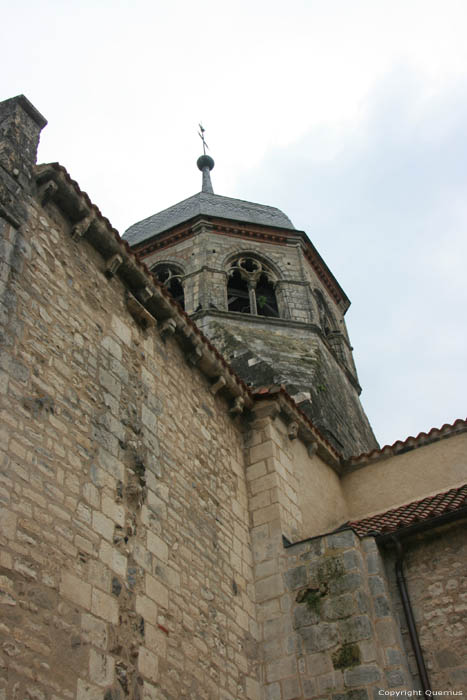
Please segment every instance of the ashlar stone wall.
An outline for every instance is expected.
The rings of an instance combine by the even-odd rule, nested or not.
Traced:
[[[336,519],[346,518],[346,504],[338,495],[334,470],[315,454],[309,455],[307,464],[299,440],[291,440],[285,424],[269,404],[260,405],[255,408],[256,417],[247,446],[248,467],[247,472],[259,635],[259,655],[265,700],[327,699],[332,700],[365,700],[379,697],[378,690],[411,689],[409,675],[404,659],[402,643],[386,580],[383,563],[374,538],[360,539],[350,530],[303,539],[307,534],[324,533],[336,527]],[[304,473],[307,469],[317,475],[304,480]],[[301,495],[306,481],[306,495]]]
[[[433,691],[464,692],[467,685],[467,660],[465,654],[465,641],[467,633],[467,549],[465,521],[433,529],[403,541],[405,577],[428,675]],[[402,632],[404,647],[408,660],[413,688],[421,689],[416,664],[408,633],[407,625],[396,582],[394,567],[394,551],[390,548],[383,550],[384,561],[392,598]]]
[[[46,211],[29,198],[27,222],[19,230],[2,222],[3,251],[3,349],[0,356],[1,433],[0,438],[0,699],[5,700],[145,700],[187,698],[258,699],[259,692],[255,674],[257,635],[242,433],[223,398],[210,394],[206,378],[188,363],[176,342],[151,328],[143,332],[127,311],[123,286],[117,278],[107,280],[100,255],[85,241],[73,241],[68,223],[53,206]]]

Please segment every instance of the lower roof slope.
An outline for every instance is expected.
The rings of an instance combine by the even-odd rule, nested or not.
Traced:
[[[346,526],[351,528],[361,537],[368,535],[380,535],[404,529],[430,519],[467,507],[467,484],[463,486],[416,501],[361,520],[349,522]]]

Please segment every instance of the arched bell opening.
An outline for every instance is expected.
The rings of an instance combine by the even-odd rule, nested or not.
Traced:
[[[231,261],[228,273],[227,291],[228,301],[228,310],[237,312],[270,317],[279,317],[279,311],[275,289],[275,281],[276,277],[268,265],[257,258],[249,255],[240,255]]]
[[[152,268],[152,271],[158,281],[164,285],[178,304],[185,310],[185,305],[184,290],[182,281],[183,275],[183,271],[178,266],[170,264],[163,263],[157,265]]]

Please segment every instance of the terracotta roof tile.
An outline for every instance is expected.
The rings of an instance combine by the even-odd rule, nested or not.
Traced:
[[[347,526],[352,528],[360,537],[370,534],[385,534],[409,527],[423,521],[440,516],[467,506],[467,484],[457,488],[453,488],[446,492],[431,496],[370,517],[355,521],[349,522]]]
[[[379,449],[375,449],[367,453],[350,457],[346,461],[347,467],[362,466],[367,463],[386,457],[394,456],[431,443],[447,437],[467,431],[467,418],[465,419],[457,419],[451,424],[446,423],[440,428],[432,428],[428,433],[424,432],[420,432],[416,437],[410,436],[403,440],[398,440],[391,445],[386,445]]]

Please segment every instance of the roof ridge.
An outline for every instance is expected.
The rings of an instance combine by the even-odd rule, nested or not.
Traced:
[[[346,461],[347,466],[358,466],[370,461],[383,457],[396,455],[424,445],[442,438],[449,437],[467,430],[467,418],[463,419],[458,418],[451,424],[445,423],[439,428],[433,427],[427,432],[421,431],[416,437],[409,436],[403,440],[399,439],[395,441],[392,445],[385,445],[380,448],[376,448],[366,453],[349,457]]]

